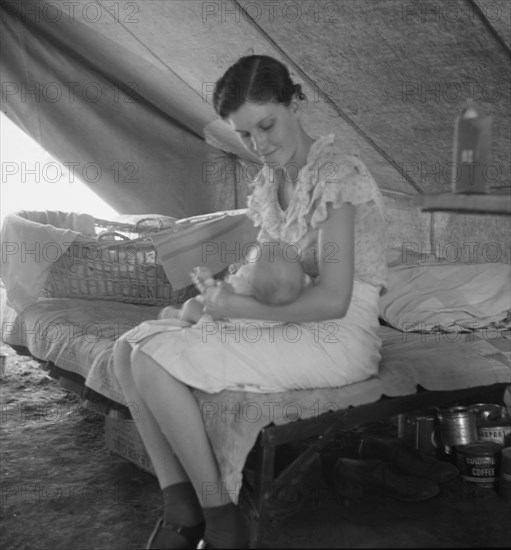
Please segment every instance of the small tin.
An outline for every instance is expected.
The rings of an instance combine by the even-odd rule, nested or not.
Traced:
[[[478,432],[479,440],[484,441],[492,441],[497,443],[504,447],[511,445],[511,422],[507,422],[502,420],[497,420],[495,421],[483,423],[478,426]]]
[[[456,451],[457,465],[462,479],[465,482],[474,484],[482,488],[494,488],[499,474],[500,457],[502,446],[492,441],[480,441],[457,447]]]
[[[502,406],[497,404],[489,403],[479,403],[470,406],[470,409],[475,412],[476,418],[476,422],[478,425],[486,422],[500,419],[503,417],[503,413]]]

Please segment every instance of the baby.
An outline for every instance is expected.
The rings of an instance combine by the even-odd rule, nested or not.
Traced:
[[[261,303],[275,306],[288,304],[296,300],[304,288],[310,284],[310,279],[304,272],[298,261],[289,261],[283,252],[281,245],[272,247],[264,246],[257,249],[252,249],[245,264],[240,267],[235,274],[229,275],[224,281],[233,293],[252,296]],[[172,308],[165,308],[160,314],[159,318],[174,317],[190,323],[196,323],[203,316],[203,306],[200,295],[185,302],[179,311]],[[209,286],[216,284],[210,272],[205,268],[195,268],[192,277],[198,289],[202,292]],[[253,256],[255,250],[260,250],[261,254],[257,257]]]

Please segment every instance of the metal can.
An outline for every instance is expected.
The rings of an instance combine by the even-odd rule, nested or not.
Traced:
[[[507,422],[500,420],[491,422],[487,422],[478,426],[478,432],[479,440],[484,441],[493,441],[504,447],[511,445],[511,422]]]
[[[435,411],[431,409],[427,409],[423,411],[412,413],[406,413],[399,415],[398,436],[405,446],[416,449],[427,456],[435,457],[437,452],[437,447],[435,439],[435,430],[437,423]]]
[[[477,432],[476,417],[475,413],[470,407],[462,406],[454,406],[437,412],[439,418],[441,439],[444,446],[459,446],[478,441]]]
[[[501,419],[503,414],[502,406],[497,404],[491,403],[479,403],[470,406],[470,409],[475,412],[476,418],[476,422],[478,425],[485,422]]]
[[[492,441],[480,441],[457,447],[457,464],[461,477],[465,482],[474,484],[480,487],[487,488],[494,488],[499,471],[500,457],[502,446]]]

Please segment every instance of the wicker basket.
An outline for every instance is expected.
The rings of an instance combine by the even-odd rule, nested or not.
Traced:
[[[135,225],[95,219],[97,238],[81,235],[75,239],[66,252],[54,263],[42,292],[43,297],[67,297],[96,300],[108,300],[138,304],[161,306],[180,304],[199,292],[192,285],[174,292],[165,274],[163,267],[158,261],[156,251],[150,237],[156,230],[177,231],[182,227],[178,224],[166,228],[154,218],[146,218]],[[150,222],[144,227],[145,220]]]

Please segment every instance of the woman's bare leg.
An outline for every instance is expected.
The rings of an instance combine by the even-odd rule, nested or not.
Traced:
[[[147,355],[135,349],[131,357],[133,379],[136,390],[135,397],[147,406],[153,418],[165,436],[168,448],[173,449],[180,463],[186,465],[186,473],[194,487],[202,508],[216,507],[231,503],[230,495],[222,483],[218,464],[207,435],[200,409],[189,387],[173,377]]]
[[[120,341],[114,347],[114,370],[130,408],[132,415],[145,446],[148,452],[157,475],[159,484],[162,489],[170,485],[190,480],[162,432],[160,426],[143,399],[139,394],[133,378],[131,356],[133,349],[129,343]]]
[[[228,492],[222,484],[219,468],[208,438],[199,407],[189,387],[174,378],[148,356],[124,342],[118,342],[114,352],[115,371],[127,400],[134,411],[139,431],[156,470],[164,499],[164,524],[158,523],[148,544],[152,548],[174,548],[193,547],[202,535],[214,548],[242,548],[248,546],[248,530],[238,508],[233,505]],[[179,534],[172,525],[191,525],[189,532]],[[186,472],[181,465],[186,464]]]

